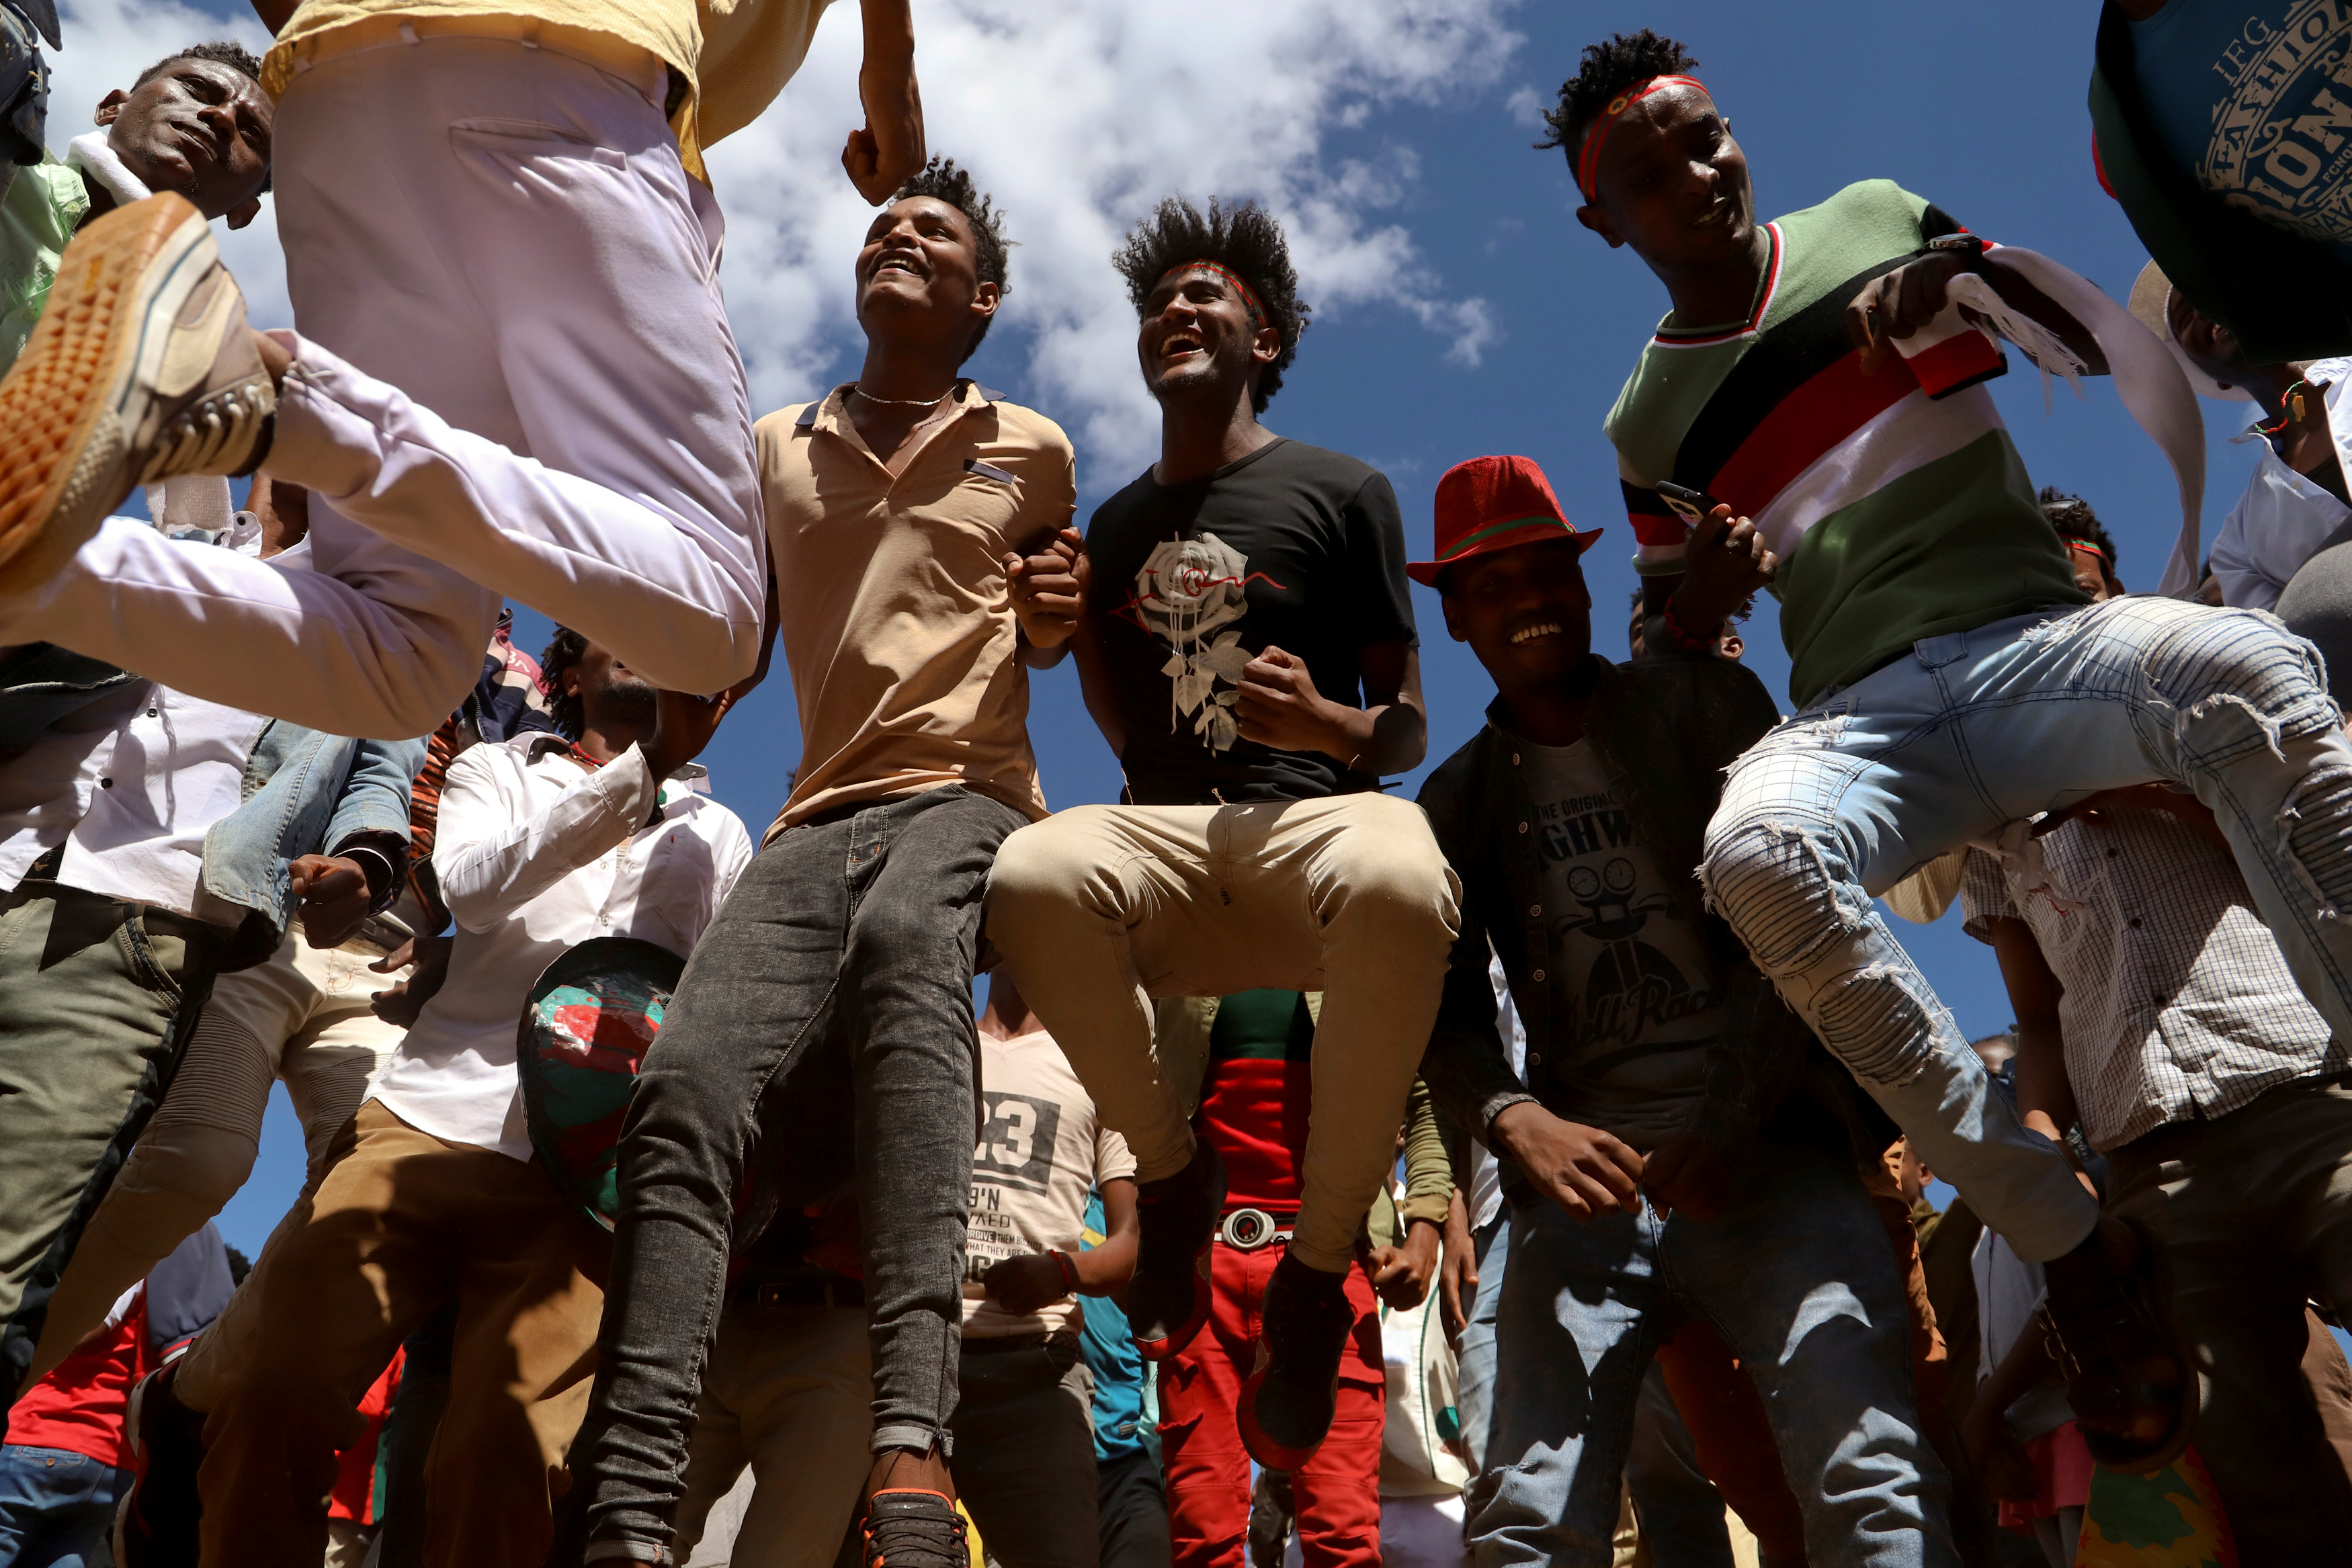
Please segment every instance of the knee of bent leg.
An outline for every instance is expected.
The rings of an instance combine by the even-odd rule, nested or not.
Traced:
[[[236,1130],[194,1124],[173,1124],[158,1122],[136,1145],[117,1183],[128,1194],[159,1193],[205,1207],[208,1214],[217,1213],[249,1178],[257,1155],[257,1138]]]
[[[1842,939],[1860,925],[1867,899],[1832,861],[1826,823],[1755,816],[1709,826],[1701,874],[1708,903],[1730,925],[1767,975],[1786,974],[1830,942]]]
[[[1007,936],[1015,941],[1039,923],[1078,909],[1083,891],[1099,871],[1087,836],[1072,831],[1061,820],[1051,818],[1019,829],[1003,840],[992,867],[986,896],[989,934],[993,941],[1009,951]]]
[[[2327,693],[2322,664],[2315,647],[2264,614],[2248,611],[2198,616],[2156,643],[2148,654],[2145,676],[2161,704],[2169,708],[2177,737],[2209,757],[2241,748],[2246,739],[2257,737],[2275,752],[2284,742],[2337,728],[2342,717]]]
[[[1394,831],[1370,831],[1354,835],[1346,862],[1336,874],[1338,906],[1328,915],[1331,925],[1374,925],[1383,939],[1402,944],[1431,944],[1439,953],[1448,951],[1459,929],[1459,881],[1416,806],[1410,820],[1400,817]]]

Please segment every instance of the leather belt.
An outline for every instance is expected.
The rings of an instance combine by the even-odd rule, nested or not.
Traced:
[[[1293,1229],[1284,1226],[1277,1217],[1262,1208],[1242,1207],[1227,1211],[1220,1223],[1218,1236],[1227,1245],[1240,1251],[1254,1251],[1276,1242],[1286,1242],[1292,1239]]]
[[[839,1276],[812,1275],[742,1281],[734,1290],[734,1303],[740,1308],[761,1312],[802,1309],[834,1309],[865,1305],[866,1298],[862,1281]]]

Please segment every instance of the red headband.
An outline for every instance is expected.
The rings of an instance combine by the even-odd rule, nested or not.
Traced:
[[[1261,323],[1271,323],[1270,314],[1265,309],[1255,290],[1234,272],[1214,261],[1201,259],[1181,263],[1171,267],[1162,275],[1161,281],[1178,274],[1198,269],[1210,271],[1227,280],[1239,293],[1244,303]]]
[[[1657,90],[1669,86],[1688,86],[1706,94],[1707,90],[1696,78],[1683,75],[1660,75],[1631,86],[1607,104],[1587,127],[1582,137],[1575,172],[1580,191],[1588,204],[1595,200],[1595,181],[1598,159],[1610,127],[1632,104]]]

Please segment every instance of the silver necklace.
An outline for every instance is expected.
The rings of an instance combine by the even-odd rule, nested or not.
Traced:
[[[853,391],[859,396],[868,402],[882,406],[905,407],[933,407],[954,392],[952,385],[947,392],[929,399],[913,400],[898,400],[879,398],[865,391],[861,384],[853,384]]]

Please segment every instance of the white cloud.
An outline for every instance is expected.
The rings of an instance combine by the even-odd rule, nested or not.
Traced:
[[[1402,212],[1422,175],[1416,155],[1365,129],[1390,104],[1444,102],[1490,87],[1520,40],[1502,22],[1516,0],[1201,0],[1183,7],[1143,7],[1119,0],[932,0],[918,9],[919,62],[931,147],[969,164],[1004,210],[1013,237],[1012,292],[999,332],[1027,351],[1031,396],[1068,425],[1095,479],[1134,470],[1156,447],[1156,422],[1133,365],[1134,319],[1107,257],[1128,226],[1164,193],[1261,199],[1286,223],[1306,295],[1327,323],[1362,309],[1396,309],[1446,341],[1448,357],[1472,366],[1501,333],[1496,311],[1485,299],[1451,296],[1417,246]],[[861,120],[855,87],[859,39],[855,0],[838,0],[799,76],[763,119],[712,151],[710,163],[730,230],[723,278],[758,407],[772,407],[855,371],[849,272],[869,214],[837,165],[845,133]],[[265,42],[248,12],[228,21],[174,0],[78,0],[68,12],[51,108],[52,146],[88,128],[89,108],[173,44],[226,34],[257,48]],[[261,325],[287,321],[282,267],[267,204],[261,220],[222,241]]]

